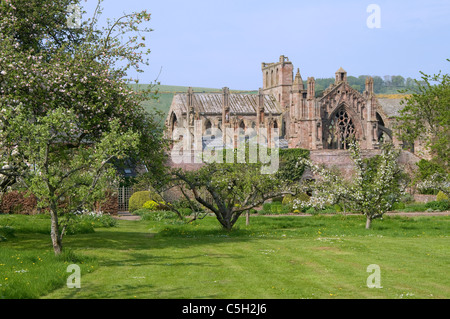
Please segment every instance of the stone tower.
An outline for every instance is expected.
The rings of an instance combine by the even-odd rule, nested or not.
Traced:
[[[262,63],[263,81],[263,93],[272,95],[281,105],[283,109],[288,109],[290,102],[290,92],[292,87],[293,81],[293,65],[285,55],[281,55],[278,62],[274,63]]]

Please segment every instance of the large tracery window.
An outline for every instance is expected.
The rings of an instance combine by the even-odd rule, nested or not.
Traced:
[[[329,148],[334,149],[348,149],[350,140],[356,135],[355,126],[353,121],[344,108],[339,109],[331,121],[329,128],[329,141],[328,139]]]

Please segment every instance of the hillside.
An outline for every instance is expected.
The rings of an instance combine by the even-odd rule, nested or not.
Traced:
[[[149,111],[160,111],[162,114],[162,119],[160,120],[165,120],[171,105],[173,97],[176,93],[184,93],[188,91],[188,87],[182,86],[160,85],[155,85],[152,91],[157,93],[156,98],[150,99],[143,103],[144,108]],[[211,88],[193,87],[194,92],[208,93],[207,92],[213,93],[217,92],[218,93],[222,92],[222,89],[215,88]],[[398,94],[377,94],[377,98],[392,99],[396,99],[408,96],[406,95],[396,93]],[[257,94],[258,91],[230,90],[231,93],[240,93]],[[131,85],[138,89],[143,87],[147,88],[149,84],[142,84],[138,85]]]
[[[144,108],[149,111],[160,111],[163,115],[163,121],[167,115],[171,105],[173,97],[176,93],[184,93],[188,91],[188,87],[182,86],[159,85],[155,85],[152,91],[157,92],[156,99],[150,99],[143,103]],[[208,93],[218,93],[222,92],[222,89],[212,88],[192,87],[194,92]],[[242,93],[257,94],[257,91],[230,90],[231,93]],[[131,85],[137,89],[145,87],[146,88],[150,85],[146,84],[141,84],[137,85]]]

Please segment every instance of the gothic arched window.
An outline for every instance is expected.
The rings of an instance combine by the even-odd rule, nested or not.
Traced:
[[[354,123],[352,119],[344,108],[342,108],[337,111],[335,115],[331,121],[329,129],[329,139],[328,143],[330,148],[335,149],[348,149],[349,143],[352,138],[354,138],[356,132]]]

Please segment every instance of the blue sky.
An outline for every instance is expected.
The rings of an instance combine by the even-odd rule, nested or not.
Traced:
[[[262,87],[261,62],[277,62],[280,55],[285,55],[300,71],[304,79],[311,76],[316,78],[333,77],[336,70],[341,66],[351,75],[401,75],[405,77],[420,78],[420,71],[432,74],[441,71],[449,73],[450,63],[445,60],[450,57],[450,0],[437,0],[343,1],[317,0],[313,1],[289,0],[270,1],[266,0],[192,0],[188,1],[170,0],[105,0],[102,5],[104,9],[103,17],[118,18],[123,14],[145,9],[153,15],[148,25],[154,31],[147,35],[146,43],[152,51],[149,57],[151,63],[139,77],[141,83],[149,83],[154,80],[162,69],[159,79],[161,84],[172,85],[221,88],[226,86],[232,89],[252,90]],[[371,4],[377,4],[381,10],[381,28],[368,28],[366,21],[370,15],[366,8]],[[97,0],[87,0],[83,5],[88,14],[94,10]]]

